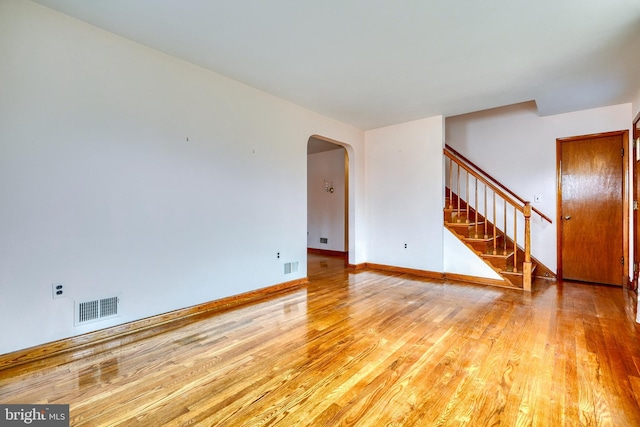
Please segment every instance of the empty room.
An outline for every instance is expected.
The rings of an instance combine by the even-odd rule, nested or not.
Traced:
[[[637,291],[640,255],[637,206],[640,178],[640,3],[635,0],[530,2],[344,1],[0,0],[0,320],[5,325],[0,342],[0,425],[147,426],[414,426],[553,425],[640,426],[640,332]]]

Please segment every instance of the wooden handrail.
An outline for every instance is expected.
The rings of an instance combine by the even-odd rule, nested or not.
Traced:
[[[446,151],[443,153],[448,157],[453,160],[456,164],[467,172],[472,174],[476,179],[480,181],[493,191],[497,195],[506,200],[511,200],[512,198],[495,185],[489,180],[485,178],[475,170],[465,164],[461,162],[454,156]],[[527,202],[523,202],[522,206],[516,203],[511,202],[513,206],[521,212],[523,212],[524,206]],[[458,187],[458,193],[460,191]],[[459,177],[458,182],[459,184]]]
[[[520,202],[523,206],[529,203],[508,188],[481,168],[447,144],[445,144],[444,153],[448,156],[447,150],[455,157],[463,161],[493,183],[503,191]],[[547,216],[535,208],[530,206],[531,210],[550,223],[554,222]],[[494,184],[488,184],[493,188]],[[465,166],[465,170],[469,170]],[[487,183],[484,179],[483,182]]]

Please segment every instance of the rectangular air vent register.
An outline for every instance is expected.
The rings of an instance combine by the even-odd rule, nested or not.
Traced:
[[[89,323],[106,320],[120,316],[121,312],[120,304],[121,302],[121,296],[119,293],[118,295],[80,302],[75,301],[74,322],[74,326],[78,326]]]
[[[290,262],[284,264],[284,274],[289,274],[294,273],[298,271],[298,262]]]

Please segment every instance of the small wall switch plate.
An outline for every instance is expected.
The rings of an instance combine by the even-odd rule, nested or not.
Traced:
[[[64,284],[60,282],[55,282],[53,283],[52,284],[52,295],[53,299],[62,298],[66,296],[64,286]]]
[[[542,198],[540,194],[534,194],[534,203],[541,203],[541,198]]]

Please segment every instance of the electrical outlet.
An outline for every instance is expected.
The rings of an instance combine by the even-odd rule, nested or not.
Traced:
[[[540,194],[534,194],[534,203],[541,203],[541,198],[542,198]]]
[[[52,284],[52,295],[53,299],[62,298],[66,296],[65,293],[64,284],[60,282],[55,282],[53,283]]]
[[[404,243],[404,248],[407,249],[407,243]]]

